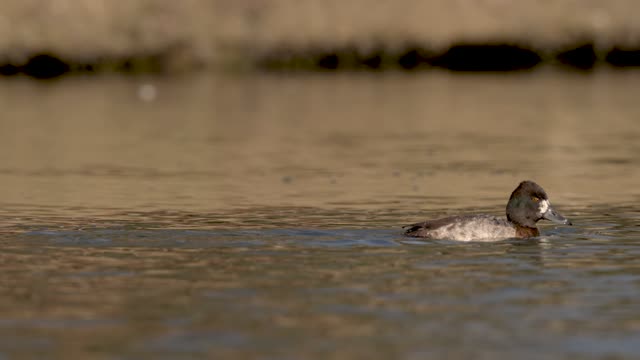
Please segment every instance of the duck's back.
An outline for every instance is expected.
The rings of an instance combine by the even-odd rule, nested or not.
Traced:
[[[510,222],[505,219],[487,215],[468,215],[466,216],[455,216],[413,224],[406,230],[405,235],[410,236],[437,239],[446,239],[463,241],[480,240],[484,240],[488,241],[516,237],[516,229]]]

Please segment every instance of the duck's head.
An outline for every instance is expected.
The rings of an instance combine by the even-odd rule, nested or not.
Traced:
[[[506,210],[508,220],[518,225],[532,228],[536,228],[536,222],[543,219],[549,220],[559,224],[572,225],[570,221],[554,210],[550,203],[546,193],[542,187],[532,181],[523,181],[518,186],[511,194]]]

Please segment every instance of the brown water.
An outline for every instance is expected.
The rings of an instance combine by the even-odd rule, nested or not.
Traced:
[[[0,358],[98,358],[113,359],[210,357],[220,359],[493,358],[640,358],[640,171],[640,105],[637,94],[640,72],[563,73],[547,70],[513,75],[425,73],[204,76],[173,78],[67,78],[47,84],[7,78],[0,83],[0,247]],[[543,226],[540,239],[475,244],[402,238],[399,226],[431,217],[462,212],[502,214],[508,195],[522,179],[534,179],[546,188],[554,205],[576,225],[572,227]],[[139,94],[149,83],[158,91],[155,99],[146,102]]]

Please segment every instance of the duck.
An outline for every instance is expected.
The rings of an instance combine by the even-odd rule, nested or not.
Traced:
[[[563,225],[572,225],[571,221],[563,216],[552,207],[546,192],[540,185],[530,180],[521,181],[511,194],[506,207],[506,219],[489,215],[460,215],[426,221],[405,226],[405,236],[422,238],[455,240],[460,241],[496,241],[511,238],[529,238],[541,236],[537,226],[537,222],[544,219]]]

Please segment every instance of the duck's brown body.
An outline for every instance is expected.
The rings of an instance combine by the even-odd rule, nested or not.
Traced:
[[[516,225],[515,227],[516,229],[516,237],[520,238],[524,238],[535,237],[540,236],[540,232],[537,228],[533,228]]]

